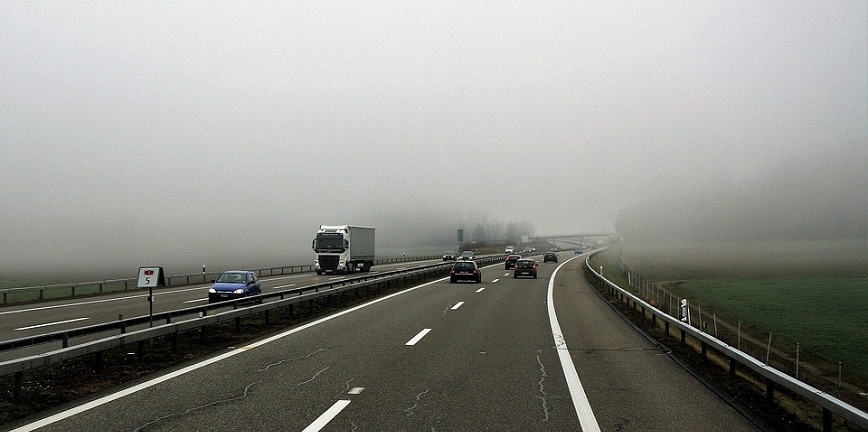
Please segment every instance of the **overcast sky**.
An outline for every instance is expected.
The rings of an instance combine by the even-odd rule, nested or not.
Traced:
[[[267,254],[307,250],[318,224],[369,224],[385,237],[396,219],[423,226],[427,218],[463,220],[472,215],[533,222],[538,234],[611,230],[619,210],[632,202],[680,193],[688,183],[694,187],[758,176],[778,161],[868,142],[868,11],[867,1],[666,1],[662,2],[490,1],[387,2],[365,1],[103,1],[0,1],[0,273],[27,261],[47,262],[108,253],[149,260],[179,246],[255,250],[260,243]]]

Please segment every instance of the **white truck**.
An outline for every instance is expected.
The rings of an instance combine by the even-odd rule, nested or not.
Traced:
[[[315,270],[317,274],[330,273],[352,273],[357,270],[368,272],[374,264],[375,254],[375,228],[347,225],[331,226],[321,225],[311,246],[317,255],[315,261]]]

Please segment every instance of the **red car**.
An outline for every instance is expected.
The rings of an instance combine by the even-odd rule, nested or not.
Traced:
[[[514,269],[514,278],[518,278],[520,276],[530,276],[537,279],[537,264],[535,260],[531,259],[524,258],[516,261]]]

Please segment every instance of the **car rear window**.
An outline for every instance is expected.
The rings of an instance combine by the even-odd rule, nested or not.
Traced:
[[[531,261],[520,260],[516,262],[517,267],[524,268],[530,268],[534,266],[534,263],[535,262]]]
[[[462,270],[473,269],[474,267],[475,266],[471,263],[458,263],[460,264],[456,264],[454,268]]]

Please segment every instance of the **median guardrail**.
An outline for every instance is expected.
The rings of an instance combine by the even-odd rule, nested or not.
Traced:
[[[703,331],[684,322],[679,318],[660,310],[605,278],[602,274],[594,270],[590,263],[591,256],[587,256],[585,263],[589,271],[599,279],[611,293],[635,309],[641,309],[644,315],[650,314],[652,321],[663,320],[667,336],[672,326],[681,331],[681,344],[689,336],[700,342],[703,355],[707,357],[707,349],[713,349],[728,359],[730,377],[735,379],[737,365],[741,365],[765,380],[767,399],[773,402],[775,386],[780,386],[821,407],[823,415],[823,432],[832,432],[831,415],[836,415],[850,423],[868,431],[868,413],[857,408],[827,393],[794,378],[768,365]]]
[[[0,377],[15,374],[13,396],[17,400],[20,395],[24,372],[91,354],[101,355],[104,351],[135,343],[139,344],[140,356],[143,342],[157,337],[170,336],[176,337],[179,333],[234,320],[238,323],[241,318],[264,313],[303,302],[382,284],[403,283],[445,275],[451,266],[450,262],[368,275],[325,283],[276,291],[242,299],[232,300],[170,311],[152,315],[147,315],[40,335],[4,341],[0,341],[0,352],[60,341],[61,348],[16,359],[0,362]],[[116,335],[73,345],[69,344],[72,338],[103,333],[117,330]],[[477,259],[480,264],[485,265],[502,261],[500,255]],[[128,332],[127,328],[153,323],[160,323],[152,327]],[[263,303],[242,307],[239,303],[262,299]],[[172,321],[177,318],[191,315],[195,318],[180,321]],[[215,309],[221,309],[231,305],[231,310],[213,313]],[[265,302],[267,298],[275,301]]]
[[[138,290],[136,276],[131,278],[111,279],[96,281],[32,286],[0,289],[0,305],[4,305],[81,296],[97,295],[112,292],[119,292],[131,290]],[[216,278],[226,269],[220,271],[169,275],[165,277],[166,287],[176,287],[207,283]],[[261,276],[268,277],[310,272],[314,272],[314,265],[292,265],[251,269]],[[376,259],[375,265],[427,260],[441,258],[437,256],[418,256],[416,257],[395,257]]]

